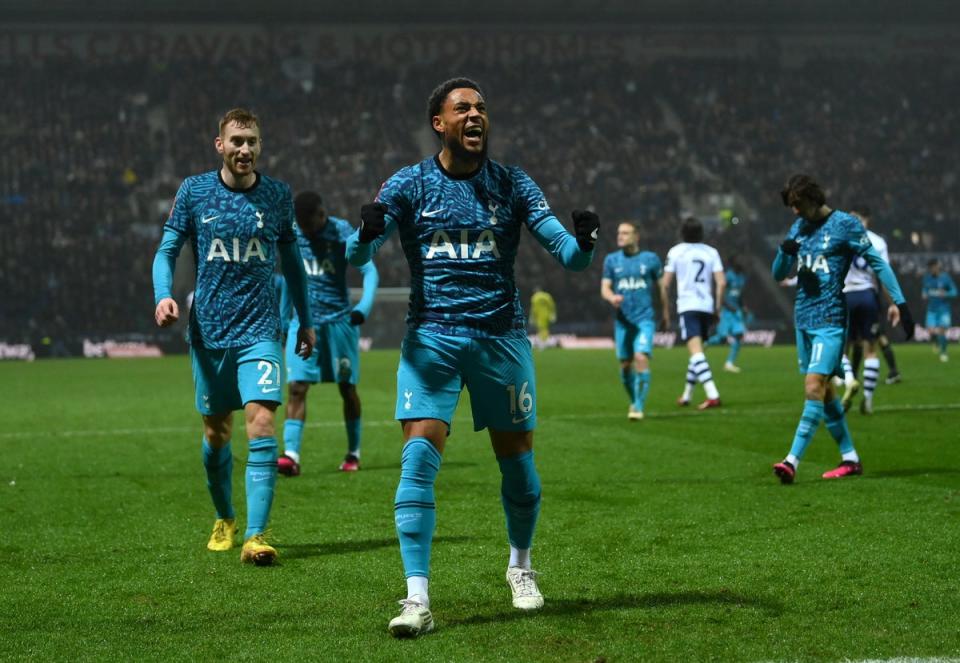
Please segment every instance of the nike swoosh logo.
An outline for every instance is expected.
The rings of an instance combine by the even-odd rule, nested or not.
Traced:
[[[597,240],[598,238],[598,228],[597,228],[593,230],[591,234],[591,238],[594,240]]]
[[[202,218],[201,221],[204,225],[205,224],[209,223],[218,218],[219,218],[220,215],[213,215],[213,216]]]
[[[527,416],[519,418],[515,417],[512,418],[512,423],[517,424],[522,422],[530,418],[531,415],[527,415]]]
[[[263,394],[276,392],[280,390],[278,386],[277,388],[267,389],[263,389],[261,390]]]
[[[421,216],[427,218],[431,218],[436,216],[445,211],[445,207],[440,209],[426,211],[422,212]]]

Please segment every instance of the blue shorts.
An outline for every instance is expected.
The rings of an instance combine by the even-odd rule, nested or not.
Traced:
[[[618,359],[625,361],[630,359],[639,353],[652,356],[655,328],[655,323],[651,320],[645,320],[635,324],[616,319],[614,330],[615,345]]]
[[[741,310],[732,311],[728,309],[724,308],[721,312],[718,326],[715,333],[723,338],[731,336],[738,337],[744,335],[746,328]]]
[[[536,392],[534,367],[530,344],[526,337],[488,338],[472,338],[408,331],[402,343],[397,379],[396,419],[438,419],[450,425],[462,388],[466,386],[470,394],[475,432],[487,428],[497,431],[531,431],[536,426]]]
[[[681,334],[681,340],[685,342],[695,337],[699,337],[703,339],[709,338],[709,333],[714,321],[714,316],[710,313],[698,311],[687,311],[679,315],[680,328]]]
[[[845,293],[848,313],[848,327],[850,340],[865,340],[872,341],[878,337],[880,330],[880,310],[876,292],[872,289]]]
[[[300,323],[295,319],[291,322],[288,330],[285,351],[287,382],[327,383],[331,382],[357,384],[359,377],[359,335],[358,328],[349,322],[349,316],[316,326],[316,343],[310,358],[304,359],[296,354],[296,338]]]
[[[281,344],[277,341],[262,341],[249,346],[221,349],[190,348],[190,353],[195,389],[197,410],[203,415],[225,414],[243,408],[249,401],[265,401],[278,403],[282,401]]]
[[[844,329],[840,327],[825,327],[811,330],[796,329],[796,334],[799,370],[801,374],[815,374],[843,376],[842,359],[846,339]]]
[[[942,311],[932,311],[928,310],[926,314],[925,325],[926,328],[940,328],[945,329],[950,327],[952,323],[950,310]]]

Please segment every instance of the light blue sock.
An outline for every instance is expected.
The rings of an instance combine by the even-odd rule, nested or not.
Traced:
[[[790,454],[794,456],[798,459],[802,459],[804,453],[824,417],[824,405],[822,401],[814,400],[806,400],[802,414],[795,435],[791,448]]]
[[[345,420],[348,444],[348,452],[358,457],[360,452],[361,438],[361,418],[357,418],[352,420]]]
[[[636,399],[634,371],[632,365],[628,368],[621,368],[621,380],[630,401],[632,404]]]
[[[302,420],[291,418],[285,419],[283,434],[283,439],[284,451],[290,451],[299,455],[301,447],[302,441],[303,430],[305,422]]]
[[[402,560],[406,577],[417,576],[429,577],[429,568],[432,539],[436,520],[436,509],[434,493],[434,483],[441,464],[441,455],[425,437],[410,438],[403,448],[401,463],[401,475],[395,498],[395,520]]]
[[[636,385],[635,389],[636,393],[636,397],[634,403],[635,410],[643,411],[645,407],[645,403],[650,385],[650,373],[648,369],[647,371],[636,372]]]
[[[262,437],[250,440],[246,472],[247,527],[245,532],[244,539],[265,530],[268,522],[273,499],[277,473],[277,440],[273,437]]]
[[[516,455],[497,459],[502,474],[501,491],[502,502],[506,516],[507,529],[510,545],[522,550],[530,549],[540,508],[541,496],[541,485],[534,463],[533,450]]]
[[[722,344],[725,340],[725,338],[719,334],[715,334],[711,336],[705,341],[705,345],[709,346],[714,345],[718,345]]]
[[[825,424],[828,430],[838,444],[841,454],[846,454],[854,451],[854,445],[845,418],[843,409],[840,400],[835,399],[824,404],[824,410]]]
[[[740,350],[741,344],[741,337],[733,337],[727,359],[727,363],[735,364],[737,358]]]
[[[207,485],[219,519],[234,519],[235,515],[232,503],[232,473],[233,461],[232,450],[229,442],[220,449],[213,449],[205,437],[202,444],[202,457],[207,476]]]

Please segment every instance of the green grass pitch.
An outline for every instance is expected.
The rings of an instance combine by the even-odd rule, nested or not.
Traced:
[[[723,348],[708,351],[725,407],[702,413],[676,408],[687,356],[681,348],[655,352],[647,420],[631,424],[613,353],[601,351],[549,351],[537,354],[539,425],[535,445],[545,495],[533,553],[547,607],[534,616],[514,612],[503,576],[507,560],[498,471],[485,433],[473,433],[466,396],[461,401],[437,484],[438,518],[430,590],[437,631],[417,641],[392,641],[385,628],[405,590],[391,514],[400,454],[399,428],[392,418],[397,351],[365,353],[359,390],[364,408],[363,470],[350,476],[335,470],[346,448],[339,397],[331,384],[311,390],[302,477],[279,480],[272,519],[281,565],[262,569],[239,564],[239,550],[210,554],[204,546],[214,518],[200,461],[200,432],[187,357],[120,361],[68,360],[0,364],[5,428],[0,433],[0,578],[0,658],[19,660],[685,661],[848,660],[960,656],[960,360],[942,365],[925,345],[897,347],[904,383],[879,388],[872,418],[853,411],[848,420],[866,469],[861,478],[828,482],[819,475],[839,462],[835,444],[821,426],[792,486],[780,486],[769,467],[787,452],[803,401],[793,348],[744,349],[740,376],[722,372]],[[235,438],[234,498],[242,524],[245,439],[240,420]]]

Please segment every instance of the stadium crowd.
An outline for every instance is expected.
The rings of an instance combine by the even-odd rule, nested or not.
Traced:
[[[469,74],[486,87],[492,130],[491,158],[523,167],[543,187],[551,206],[565,224],[573,208],[591,205],[605,223],[595,262],[585,274],[562,273],[532,240],[522,242],[517,276],[525,300],[536,285],[558,295],[560,322],[585,322],[583,329],[606,334],[611,311],[598,295],[602,256],[615,248],[614,223],[624,218],[640,221],[644,245],[662,255],[676,240],[685,195],[736,190],[752,208],[750,231],[715,228],[707,240],[723,251],[764,250],[757,238],[786,229],[788,218],[775,196],[786,174],[804,169],[814,173],[843,205],[866,200],[894,251],[916,249],[960,250],[953,210],[958,209],[956,115],[942,91],[960,87],[957,68],[924,61],[866,63],[835,59],[811,61],[796,70],[757,60],[666,59],[641,67],[616,60],[502,63],[463,61],[447,72],[435,64],[409,64],[398,68],[361,60],[329,67],[292,51],[281,58],[265,52],[236,67],[213,67],[189,58],[160,61],[145,58],[119,63],[51,59],[40,65],[15,62],[0,66],[13,94],[3,110],[1,140],[7,159],[0,161],[0,217],[6,233],[0,249],[5,295],[0,306],[0,340],[23,341],[45,336],[153,333],[150,265],[162,225],[180,179],[218,166],[213,144],[217,118],[230,106],[250,106],[261,116],[265,147],[260,169],[300,190],[313,187],[324,195],[329,213],[356,221],[359,207],[373,198],[381,182],[400,167],[423,159],[437,146],[427,126],[425,98],[434,85],[449,74]],[[377,257],[382,286],[403,286],[408,273],[397,243],[391,241]],[[922,247],[911,243],[911,233],[922,231]]]

